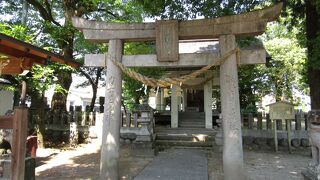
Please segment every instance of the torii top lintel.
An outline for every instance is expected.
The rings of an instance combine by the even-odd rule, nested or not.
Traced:
[[[226,16],[210,19],[202,19],[183,21],[178,21],[178,36],[179,40],[196,39],[204,39],[217,38],[221,35],[232,34],[238,37],[241,36],[253,36],[261,34],[265,31],[267,22],[275,21],[279,17],[282,7],[282,2],[275,5],[264,9],[263,9],[236,15]],[[113,23],[93,21],[89,21],[81,18],[73,17],[72,22],[75,27],[84,32],[85,39],[97,42],[107,42],[112,39],[121,39],[127,41],[152,41],[156,39],[157,23]]]

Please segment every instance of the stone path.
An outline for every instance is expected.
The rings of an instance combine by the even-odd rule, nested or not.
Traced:
[[[195,180],[193,179],[201,180],[208,180],[208,175],[207,156],[205,151],[194,149],[169,149],[162,152],[160,152],[159,155],[155,157],[153,161],[134,179],[137,180]]]

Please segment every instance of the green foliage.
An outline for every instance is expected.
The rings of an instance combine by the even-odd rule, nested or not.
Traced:
[[[243,109],[250,105],[254,105],[261,100],[261,97],[269,92],[270,92],[269,86],[267,85],[264,72],[261,65],[246,65],[244,66],[240,66],[239,71],[239,89],[240,103],[240,107]]]
[[[21,25],[21,13],[27,11],[28,17],[26,26],[31,28],[27,31],[18,30],[14,32],[18,35],[28,35],[32,34],[33,43],[46,49],[60,54],[65,57],[71,58],[75,57],[78,61],[83,61],[84,54],[91,53],[105,53],[107,48],[106,45],[101,45],[90,43],[84,39],[82,34],[71,25],[71,17],[74,16],[103,21],[114,22],[142,22],[142,8],[130,0],[125,2],[120,0],[88,0],[70,1],[66,0],[58,1],[49,1],[27,0],[29,8],[24,10],[21,5],[23,0],[14,1],[6,0],[0,3],[0,20],[8,24],[14,24]],[[75,71],[66,66],[55,64],[51,64],[43,69],[39,67],[32,70],[32,74],[37,75],[47,71],[47,68],[52,68],[50,71],[56,80],[51,82],[57,83],[56,91],[65,94],[67,92],[71,82],[70,73]],[[102,79],[101,69],[95,69],[81,68],[78,73],[85,76],[89,81],[82,85],[91,85],[93,88],[97,88],[98,81]],[[30,79],[32,85],[34,90],[43,89],[42,84],[37,84],[37,79]],[[7,28],[10,33],[13,34],[11,28]],[[27,38],[18,38],[28,42]]]
[[[54,70],[51,68],[47,67],[43,67],[39,65],[33,65],[32,69],[31,70],[32,75],[31,77],[27,77],[28,83],[28,85],[32,87],[33,88],[29,88],[33,91],[43,92],[51,87],[55,81],[56,79],[54,76]]]
[[[240,106],[242,111],[245,112],[249,111],[248,108],[252,110],[251,106],[256,104],[256,102],[259,102],[264,95],[269,93],[270,92],[270,88],[267,83],[267,77],[265,73],[264,66],[260,65],[244,65],[239,67],[239,71],[238,75],[239,79],[239,86]],[[254,37],[248,37],[250,38],[245,38],[237,39],[237,44],[242,48],[246,48],[252,46],[258,46],[262,45],[262,42],[258,39]]]
[[[136,3],[142,6],[147,16],[155,18],[155,17],[159,17],[162,19],[193,19],[197,17],[202,16],[206,18],[216,17],[225,15],[236,14],[250,10],[254,8],[259,3],[263,2],[263,0],[253,0],[249,2],[245,0],[232,0],[226,1],[222,0],[210,1],[202,1],[182,0],[178,1],[166,0],[159,1],[147,0],[135,0]]]
[[[254,38],[238,39],[237,42],[240,47],[245,47],[250,46],[253,44],[261,44],[261,39],[270,57],[268,58],[266,66],[264,65],[252,65],[240,66],[239,71],[239,85],[240,103],[242,111],[245,111],[261,99],[264,95],[271,94],[275,96],[277,100],[284,98],[291,101],[291,102],[300,103],[298,99],[294,98],[293,91],[299,91],[305,94],[309,91],[306,87],[306,49],[299,44],[298,36],[300,32],[299,28],[293,27],[289,28],[283,24],[285,19],[281,19],[279,23],[269,24],[268,28],[265,34],[259,39]]]
[[[33,39],[33,35],[29,33],[29,29],[21,25],[13,25],[2,23],[0,23],[0,33],[2,33],[20,40],[31,43]]]
[[[140,82],[133,79],[124,74],[123,81],[123,97],[125,106],[130,110],[132,110],[135,104],[139,104],[139,99],[147,97],[151,89],[150,88],[145,86]],[[124,53],[129,55],[132,54],[147,54],[154,53],[155,49],[153,44],[147,43],[127,43],[125,46],[125,51]],[[133,68],[134,70],[135,71],[139,73],[148,77],[159,78],[163,75],[164,71],[162,69],[158,68]]]
[[[255,104],[249,104],[243,108],[241,108],[241,113],[257,113],[257,108]]]
[[[307,63],[305,63],[305,76],[308,80],[307,82],[310,88],[310,92],[311,106],[312,109],[320,109],[320,94],[318,90],[319,89],[320,81],[316,78],[320,76],[319,50],[320,48],[320,40],[319,36],[320,32],[320,26],[319,22],[320,16],[320,0],[291,0],[285,2],[285,10],[282,14],[285,20],[284,24],[290,28],[295,28],[299,29],[299,33],[296,35],[299,42],[301,46],[307,48]]]
[[[69,66],[58,64],[60,63],[51,63],[51,64],[44,66],[37,65],[33,65],[33,66],[30,72],[31,76],[26,77],[18,76],[14,76],[8,79],[14,80],[12,81],[18,82],[13,85],[6,86],[8,90],[19,90],[20,86],[22,80],[26,80],[28,85],[28,95],[36,94],[40,94],[45,93],[43,92],[53,86],[58,80],[56,75],[58,71],[74,71],[74,69]],[[21,25],[13,25],[1,23],[0,26],[0,33],[2,33],[26,42],[32,43],[34,40],[34,36],[29,29]],[[56,91],[66,93],[69,91],[60,87],[62,86],[57,85],[56,87]]]
[[[268,27],[266,35],[262,37],[265,46],[271,58],[267,64],[265,71],[269,78],[269,84],[272,89],[277,100],[280,100],[283,96],[293,102],[293,91],[298,90],[304,92],[308,91],[306,88],[306,79],[304,75],[306,71],[306,48],[301,47],[295,35],[295,30],[291,31],[287,31],[283,24],[275,23]]]
[[[74,48],[75,56],[81,61],[83,61],[83,58],[85,54],[95,54],[106,53],[107,51],[107,46],[104,44],[100,44],[91,42],[84,39],[83,33],[79,32],[76,32],[75,37],[74,44]]]

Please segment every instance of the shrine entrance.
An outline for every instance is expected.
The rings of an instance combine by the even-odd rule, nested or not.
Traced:
[[[165,20],[154,23],[112,23],[89,21],[79,18],[73,18],[73,25],[84,33],[85,39],[96,42],[109,43],[108,54],[86,55],[85,62],[87,66],[95,66],[106,67],[107,72],[106,83],[106,92],[100,167],[100,179],[119,179],[118,169],[119,165],[119,148],[121,113],[122,72],[137,80],[149,86],[163,88],[171,88],[171,128],[178,128],[178,116],[181,92],[186,82],[193,80],[202,75],[208,80],[203,84],[204,94],[205,128],[212,128],[212,81],[213,74],[212,67],[219,66],[219,77],[221,96],[221,113],[223,128],[223,161],[224,179],[230,180],[237,179],[246,179],[243,163],[242,139],[238,82],[238,65],[265,63],[266,52],[264,48],[253,48],[238,49],[236,43],[236,37],[253,36],[261,34],[265,31],[267,23],[277,19],[282,9],[282,2],[272,7],[242,14],[209,19],[183,21],[171,20]],[[156,67],[175,68],[198,67],[198,69],[189,74],[176,77],[157,79],[146,77],[127,68],[129,67]],[[219,40],[219,51],[210,53],[179,53],[179,40],[190,40],[211,39]],[[123,44],[127,41],[156,41],[157,54],[141,55],[123,55]]]
[[[186,107],[185,111],[189,111],[204,112],[204,91],[202,90],[191,90],[186,92],[187,94]]]

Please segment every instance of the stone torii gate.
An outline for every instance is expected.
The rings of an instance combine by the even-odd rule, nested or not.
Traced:
[[[86,65],[91,66],[102,66],[107,68],[105,104],[100,169],[100,179],[119,179],[118,175],[119,157],[119,142],[121,115],[121,99],[122,73],[120,69],[113,61],[117,61],[128,67],[164,67],[168,68],[177,67],[202,67],[217,62],[219,58],[225,55],[236,48],[235,37],[252,36],[262,34],[265,30],[267,22],[276,20],[281,12],[282,4],[280,3],[276,5],[265,9],[250,12],[242,14],[209,19],[182,21],[173,20],[161,21],[154,23],[112,23],[89,21],[79,18],[73,18],[73,25],[84,33],[85,39],[96,42],[103,43],[109,42],[109,49],[107,55],[86,55]],[[222,116],[224,140],[223,155],[223,162],[224,178],[228,180],[239,179],[246,179],[245,171],[243,165],[243,158],[242,139],[238,85],[238,81],[237,58],[235,54],[231,54],[220,66],[220,80],[221,96]],[[179,40],[202,39],[216,39],[219,38],[220,53],[192,54],[179,54]],[[157,55],[123,55],[123,43],[129,41],[156,41]],[[265,63],[265,49],[250,49],[248,50],[241,50],[240,59],[240,64],[252,64]],[[210,118],[210,113],[205,116]],[[177,117],[171,120],[177,121]],[[173,105],[173,109],[178,108]]]

